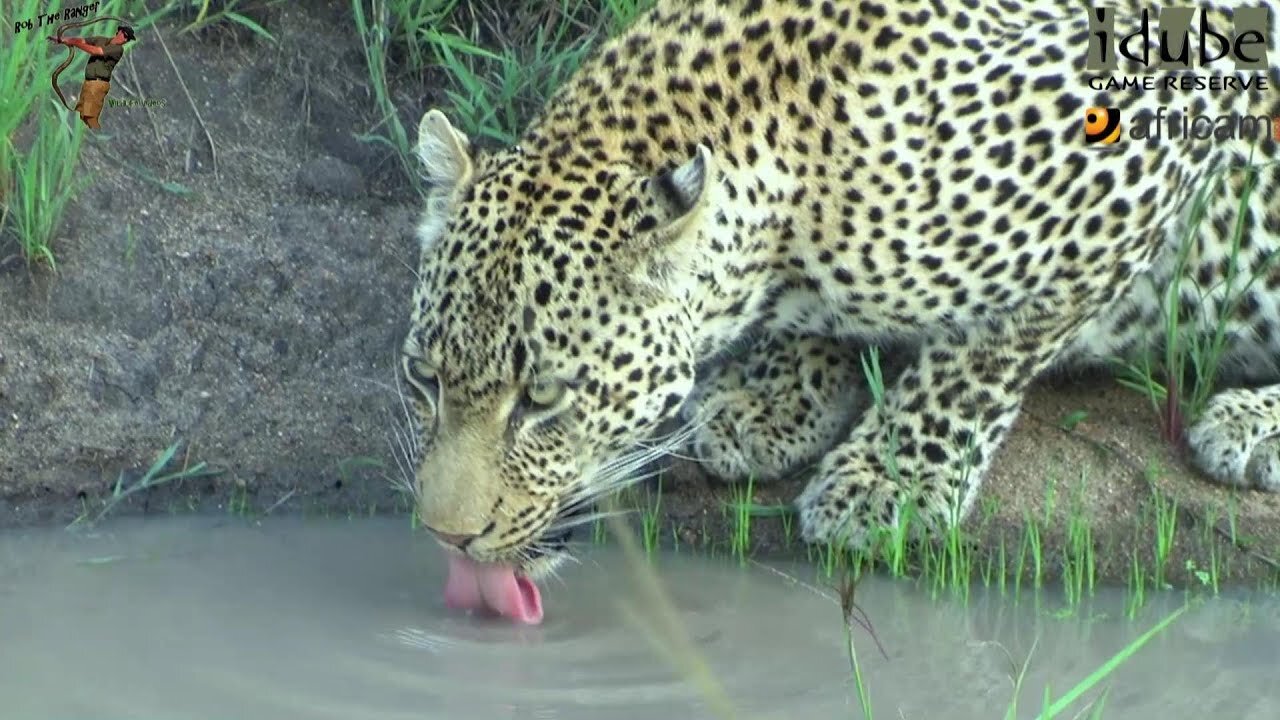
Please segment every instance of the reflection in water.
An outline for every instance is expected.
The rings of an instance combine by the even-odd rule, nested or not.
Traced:
[[[596,547],[545,586],[546,621],[534,628],[461,615],[445,608],[440,593],[444,568],[437,548],[401,520],[313,521],[273,518],[254,525],[221,518],[119,520],[89,534],[47,530],[0,533],[0,696],[6,719],[87,718],[265,718],[542,718],[591,720],[712,717],[696,692],[653,652],[647,629],[629,624],[617,601],[629,595],[630,577],[614,551]],[[1078,682],[1183,599],[1179,593],[1135,623],[1122,619],[1120,598],[1098,599],[1078,617],[1057,620],[1049,601],[1013,603],[975,593],[967,606],[929,598],[906,583],[868,578],[856,593],[889,655],[887,661],[859,630],[859,656],[877,717],[1002,719],[1011,697],[1011,679],[1034,646],[1017,717],[1034,717],[1047,683],[1056,696]],[[835,600],[811,567],[781,566],[783,572],[681,554],[662,556],[657,563],[687,629],[745,718],[860,718]],[[1280,624],[1275,605],[1222,598],[1198,605],[1122,667],[1109,681],[1106,718],[1280,718]]]

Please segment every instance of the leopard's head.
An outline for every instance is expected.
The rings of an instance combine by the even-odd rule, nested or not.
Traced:
[[[685,162],[653,175],[625,163],[604,161],[582,147],[541,154],[518,147],[482,154],[437,110],[423,116],[416,149],[430,187],[418,233],[421,253],[409,332],[403,346],[402,373],[412,387],[421,439],[415,478],[418,516],[443,544],[479,564],[509,564],[524,576],[539,577],[564,557],[567,532],[598,499],[655,457],[648,440],[675,416],[693,387],[695,367],[694,328],[686,298],[692,278],[689,251],[706,206],[712,155],[700,145]]]

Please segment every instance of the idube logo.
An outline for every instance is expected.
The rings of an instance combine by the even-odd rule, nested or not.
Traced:
[[[1227,13],[1191,7],[1165,7],[1158,10],[1144,8],[1135,16],[1128,14],[1119,16],[1130,25],[1123,34],[1116,30],[1117,10],[1113,7],[1088,7],[1089,34],[1085,67],[1087,71],[1105,74],[1089,78],[1089,87],[1098,90],[1125,88],[1146,90],[1167,89],[1198,90],[1267,90],[1269,16],[1267,7],[1237,7]],[[1139,75],[1117,76],[1121,57],[1137,64]],[[1253,75],[1236,76],[1231,72],[1254,71]]]

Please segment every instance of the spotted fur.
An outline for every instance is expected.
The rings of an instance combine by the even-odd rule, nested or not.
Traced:
[[[1113,106],[1134,120],[1162,105],[1210,114],[1280,115],[1276,92],[1091,91],[1083,65],[1089,26],[1079,3],[978,0],[919,2],[780,0],[662,2],[624,35],[604,45],[558,92],[513,148],[478,153],[439,111],[423,116],[418,149],[433,188],[420,228],[421,260],[404,354],[406,374],[417,388],[424,447],[417,475],[421,520],[479,560],[515,560],[533,574],[555,563],[566,517],[646,459],[644,441],[677,418],[691,423],[687,445],[724,478],[765,480],[808,467],[814,474],[796,503],[805,540],[861,544],[876,527],[895,525],[909,504],[925,527],[941,527],[967,514],[1032,380],[1053,366],[1074,367],[1151,350],[1161,341],[1161,299],[1187,246],[1182,300],[1188,332],[1203,332],[1225,318],[1231,371],[1254,384],[1219,395],[1187,437],[1207,475],[1226,484],[1280,490],[1280,388],[1275,358],[1280,350],[1280,271],[1268,259],[1280,246],[1280,170],[1273,163],[1248,174],[1243,166],[1277,160],[1276,142],[1168,139],[1086,147],[1081,129],[1086,107]],[[866,411],[864,367],[855,348],[886,340],[908,347],[911,359]],[[1223,180],[1199,226],[1189,228],[1190,199],[1219,171]],[[1239,253],[1230,252],[1237,215],[1244,231]],[[1223,61],[1202,73],[1235,72]],[[1280,88],[1273,58],[1268,81]]]

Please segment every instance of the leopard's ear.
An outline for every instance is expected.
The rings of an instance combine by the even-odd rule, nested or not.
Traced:
[[[657,174],[647,180],[646,191],[649,196],[651,213],[640,220],[639,234],[654,233],[652,241],[661,242],[679,235],[689,224],[697,219],[708,203],[711,180],[715,172],[715,159],[713,153],[706,145],[698,144],[692,157],[673,169]]]
[[[424,168],[427,181],[437,189],[447,193],[465,183],[472,173],[473,166],[470,154],[470,143],[465,134],[454,128],[444,114],[435,108],[424,114],[419,124],[416,153]]]
[[[717,170],[714,154],[706,145],[698,145],[692,157],[672,169],[641,180],[639,184],[640,194],[631,225],[639,252],[638,263],[632,274],[633,279],[666,293],[675,293],[696,280],[696,269],[699,258],[706,254],[699,243],[701,234],[698,228],[708,212]]]

